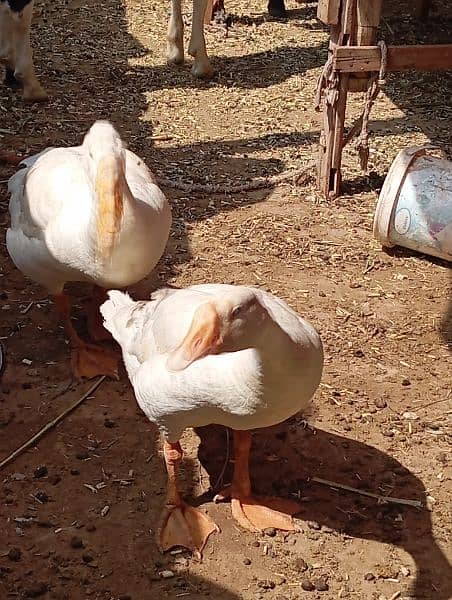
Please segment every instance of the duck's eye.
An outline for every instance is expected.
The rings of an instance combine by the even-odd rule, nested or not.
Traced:
[[[235,318],[239,316],[242,311],[243,306],[238,306],[234,308],[231,313],[232,318]]]

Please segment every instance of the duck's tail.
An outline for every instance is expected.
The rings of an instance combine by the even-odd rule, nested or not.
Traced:
[[[131,311],[136,303],[132,299],[128,294],[117,290],[110,290],[108,294],[109,299],[100,306],[100,311],[104,320],[104,326],[112,335],[115,340],[121,345],[127,328],[127,324],[131,315]]]

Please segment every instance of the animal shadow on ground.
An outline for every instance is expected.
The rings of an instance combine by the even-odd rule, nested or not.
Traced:
[[[439,331],[447,346],[450,352],[452,352],[452,269],[449,262],[435,257],[420,254],[410,249],[398,246],[391,248],[383,248],[383,251],[392,256],[405,258],[410,257],[414,257],[420,260],[424,260],[439,266],[445,266],[449,268],[449,278],[448,293],[449,297],[447,307],[441,321]]]
[[[187,595],[196,599],[209,597],[218,600],[240,600],[238,596],[214,582],[184,570],[169,580],[160,578],[159,571],[174,568],[174,555],[159,553],[154,536],[164,504],[167,478],[158,433],[137,407],[127,382],[110,381],[100,388],[91,399],[74,412],[58,427],[49,432],[32,449],[23,453],[1,471],[0,496],[0,520],[2,524],[2,554],[0,558],[0,599],[41,597],[37,590],[49,590],[45,598],[80,600],[128,596],[142,600],[161,598],[175,599]],[[19,396],[19,408],[25,400],[31,410],[19,412],[6,422],[0,404],[0,418],[3,432],[0,436],[0,458],[6,457],[49,419],[68,405],[70,399],[80,397],[80,389],[74,385],[69,389],[64,381],[57,394],[47,397],[28,391]],[[181,467],[181,491],[192,488],[199,475],[198,463],[186,456]],[[9,385],[14,375],[14,364],[9,364],[0,388],[0,398],[16,397],[15,390]],[[8,549],[21,548],[22,560],[8,560]],[[100,514],[105,505],[109,513]],[[74,545],[74,538],[82,541]],[[44,500],[35,501],[36,495]]]
[[[30,155],[48,146],[80,145],[85,133],[95,120],[104,118],[111,120],[131,149],[138,154],[158,176],[197,182],[195,164],[209,164],[212,177],[219,182],[229,182],[234,175],[238,183],[258,177],[277,174],[287,169],[284,160],[244,156],[252,145],[254,151],[266,150],[269,144],[301,146],[309,152],[316,135],[277,136],[234,140],[201,142],[196,144],[162,145],[153,143],[154,125],[158,123],[158,113],[149,115],[149,94],[162,89],[194,88],[209,89],[213,86],[232,85],[245,88],[266,87],[285,80],[296,72],[301,73],[324,63],[326,50],[322,45],[313,48],[285,46],[267,52],[246,54],[239,57],[212,57],[219,62],[217,78],[212,82],[198,81],[191,76],[189,63],[176,69],[164,63],[152,67],[139,64],[148,51],[140,39],[131,34],[125,6],[118,0],[107,0],[88,9],[78,0],[68,3],[58,1],[37,6],[33,27],[35,58],[42,82],[49,91],[50,99],[44,107],[23,105],[19,91],[5,92],[5,109],[18,115],[10,135],[6,130],[2,142],[5,149],[14,149],[24,155]],[[164,283],[174,266],[191,259],[191,253],[186,231],[187,222],[202,219],[219,210],[230,210],[242,205],[264,201],[272,190],[271,186],[258,192],[237,197],[233,203],[215,202],[215,208],[189,198],[177,199],[172,202],[174,221],[170,241],[164,258],[163,273],[159,281],[153,280],[147,289]],[[13,168],[2,171],[3,187]],[[171,200],[176,195],[164,188]],[[9,282],[14,275],[12,271],[6,274]],[[67,39],[78,41],[68,47]],[[0,212],[7,212],[6,204],[0,207]],[[20,288],[24,279],[20,276],[17,281]]]
[[[316,19],[317,11],[317,2],[306,2],[301,8],[293,9],[288,9],[286,6],[287,20],[297,19],[302,20],[315,20],[315,23],[309,25],[314,29],[318,29],[327,28],[321,22]],[[233,13],[228,13],[226,5],[226,13],[232,17],[232,23],[239,23],[245,25],[251,25],[258,26],[265,22],[274,20],[281,21],[282,19],[275,18],[269,15],[266,11],[259,14],[253,13],[252,15],[243,14],[237,15]]]
[[[295,418],[286,423],[254,432],[250,463],[250,471],[254,489],[258,493],[293,497],[300,493],[309,500],[302,503],[303,509],[299,516],[302,521],[314,521],[348,536],[392,544],[408,552],[416,562],[417,576],[410,592],[417,599],[448,600],[452,594],[449,562],[433,537],[431,517],[428,510],[395,504],[377,504],[376,500],[352,493],[332,489],[308,480],[314,476],[373,492],[401,498],[424,500],[426,493],[425,486],[417,476],[391,456],[367,444],[323,430],[300,426]],[[201,440],[198,455],[212,482],[217,480],[223,466],[226,452],[225,429],[217,426],[196,429]],[[232,472],[229,464],[224,475],[224,483],[231,482]],[[279,460],[275,464],[275,455]]]
[[[235,88],[254,89],[264,88],[279,84],[296,75],[303,75],[306,71],[322,66],[326,60],[327,54],[327,46],[325,42],[311,47],[283,45],[269,50],[236,56],[222,56],[211,53],[209,57],[216,71],[214,78],[208,81],[198,80],[191,75],[189,62],[182,66],[174,67],[164,64],[152,67],[143,67],[139,66],[128,68],[130,76],[139,90],[144,93],[158,90],[162,88],[184,88],[211,89],[217,86],[222,87],[234,86]]]

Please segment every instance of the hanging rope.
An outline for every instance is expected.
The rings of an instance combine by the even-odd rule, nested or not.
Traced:
[[[330,48],[330,52],[327,60],[324,66],[321,74],[318,80],[316,90],[314,104],[315,111],[319,112],[321,107],[321,103],[323,91],[331,81],[333,74],[333,54]]]
[[[378,73],[373,73],[370,77],[366,95],[364,110],[356,123],[352,127],[344,142],[344,145],[349,142],[356,133],[361,128],[356,144],[359,156],[360,164],[362,171],[367,171],[369,152],[369,146],[368,139],[369,133],[368,129],[370,113],[373,105],[381,89],[386,84],[387,56],[387,47],[384,41],[379,41],[377,45],[380,47],[381,55],[380,69]]]

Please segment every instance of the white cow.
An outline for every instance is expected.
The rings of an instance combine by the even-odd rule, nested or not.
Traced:
[[[23,99],[29,101],[38,101],[47,99],[47,93],[39,82],[34,71],[33,58],[30,42],[30,32],[32,20],[34,0],[0,0],[0,61],[6,65],[6,83],[20,82],[23,86]],[[193,14],[191,36],[188,52],[195,58],[192,71],[195,76],[206,78],[211,77],[214,72],[207,55],[204,36],[204,17],[208,0],[193,0]],[[180,64],[184,62],[182,0],[171,0],[171,14],[168,27],[167,50],[168,63]]]
[[[193,10],[191,34],[188,52],[194,59],[192,70],[193,76],[204,78],[208,78],[212,76],[214,71],[207,55],[204,34],[204,17],[208,0],[193,0]],[[168,26],[167,45],[167,59],[169,63],[176,64],[182,64],[184,60],[183,29],[184,27],[182,16],[182,0],[171,0],[171,13]]]

